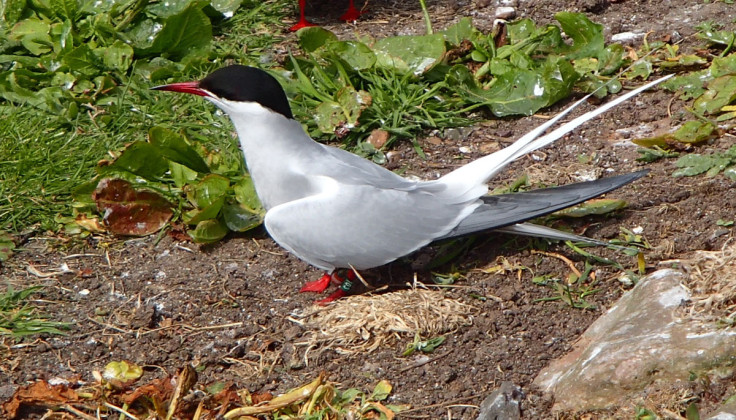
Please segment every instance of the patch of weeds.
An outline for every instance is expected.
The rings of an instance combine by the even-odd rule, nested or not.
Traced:
[[[37,309],[33,308],[27,301],[30,295],[37,292],[42,287],[37,286],[18,291],[15,291],[11,286],[4,294],[0,294],[0,336],[8,336],[18,339],[28,336],[39,334],[65,334],[61,331],[67,329],[69,324],[61,322],[49,321],[46,316],[38,313]]]
[[[733,146],[724,152],[715,152],[707,155],[695,154],[691,154],[680,157],[676,162],[676,166],[681,169],[674,171],[672,175],[676,177],[685,176],[693,176],[705,173],[709,177],[715,176],[722,172],[727,177],[732,180],[736,180],[736,167],[733,166],[736,164],[736,146]]]
[[[422,339],[420,335],[417,333],[414,338],[412,342],[408,344],[406,348],[402,354],[403,357],[409,356],[418,351],[425,353],[432,353],[446,340],[445,336],[441,336],[427,339]]]
[[[586,261],[585,266],[583,271],[579,273],[571,273],[565,281],[550,275],[536,276],[531,280],[535,284],[545,286],[552,289],[553,296],[536,299],[535,302],[556,301],[560,301],[573,308],[580,309],[595,309],[596,306],[585,299],[601,290],[594,287],[596,280],[591,278],[591,274],[593,270],[594,266]]]

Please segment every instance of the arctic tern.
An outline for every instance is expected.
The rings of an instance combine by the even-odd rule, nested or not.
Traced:
[[[305,285],[306,290],[323,291],[327,286],[335,269],[362,270],[384,265],[436,241],[488,230],[517,234],[608,245],[604,242],[524,222],[574,205],[620,187],[645,175],[647,170],[556,187],[509,194],[489,195],[487,182],[508,164],[521,156],[550,144],[585,122],[668,78],[664,77],[642,86],[560,126],[546,135],[541,135],[587,98],[582,99],[505,148],[469,163],[435,180],[419,181],[407,179],[352,153],[314,141],[294,118],[285,92],[274,77],[260,69],[239,65],[232,65],[217,70],[200,81],[174,83],[152,88],[202,96],[228,114],[237,132],[247,167],[258,195],[266,211],[264,225],[273,239],[292,254],[327,273],[319,280]],[[345,286],[326,300],[344,295]]]

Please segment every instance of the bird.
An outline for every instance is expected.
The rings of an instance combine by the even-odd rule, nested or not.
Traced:
[[[378,267],[410,254],[433,242],[491,230],[506,233],[584,242],[605,246],[609,243],[526,222],[532,219],[569,207],[621,187],[646,175],[646,170],[565,185],[509,194],[489,195],[488,181],[512,161],[530,152],[550,144],[583,123],[670,77],[666,76],[635,89],[542,135],[587,98],[583,98],[503,149],[470,162],[434,180],[416,180],[408,179],[368,160],[342,149],[320,143],[312,139],[294,117],[284,90],[276,78],[261,69],[235,64],[218,69],[198,81],[180,82],[157,86],[151,89],[199,95],[214,104],[229,116],[237,133],[246,165],[258,196],[265,210],[264,225],[273,240],[296,257],[326,272],[319,280],[307,283],[301,291],[324,291],[339,269],[354,271]],[[325,303],[344,296],[350,285],[349,279],[340,289],[321,302]]]
[[[305,16],[306,0],[299,0],[298,4],[300,11],[300,19],[296,24],[289,28],[290,31],[294,32],[306,27],[316,26],[316,25],[308,21]],[[364,12],[357,9],[354,4],[354,0],[349,0],[348,10],[339,18],[346,22],[353,22],[359,19],[359,18]]]

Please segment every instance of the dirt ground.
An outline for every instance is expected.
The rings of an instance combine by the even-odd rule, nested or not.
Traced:
[[[473,306],[472,323],[445,334],[447,339],[424,365],[416,363],[418,356],[400,357],[411,335],[388,341],[374,351],[346,354],[330,349],[312,348],[305,358],[305,341],[313,333],[297,322],[318,296],[297,293],[303,282],[318,278],[322,273],[281,250],[262,229],[246,235],[233,235],[213,246],[202,247],[168,237],[135,239],[93,238],[82,243],[64,238],[29,237],[22,251],[0,269],[1,279],[16,288],[45,285],[37,303],[55,319],[72,323],[68,334],[19,343],[6,340],[0,348],[0,402],[8,398],[17,387],[39,379],[63,378],[70,381],[92,382],[91,372],[114,360],[130,360],[144,367],[147,379],[166,376],[189,362],[199,367],[199,384],[228,380],[254,392],[282,392],[310,381],[321,372],[343,386],[370,390],[382,378],[394,386],[390,402],[412,405],[400,419],[476,418],[478,403],[504,380],[520,385],[526,394],[522,407],[524,418],[549,418],[552,400],[535,391],[530,382],[551,360],[566,353],[584,329],[616,301],[627,288],[617,280],[621,271],[605,265],[596,266],[597,292],[585,298],[592,308],[573,308],[560,301],[538,301],[556,295],[552,289],[532,282],[534,276],[568,277],[572,269],[560,258],[531,252],[541,243],[495,234],[481,236],[451,264],[464,275],[453,287],[435,292]],[[689,256],[694,250],[716,250],[734,236],[734,230],[716,225],[719,219],[734,220],[734,183],[723,177],[672,178],[674,159],[642,165],[630,138],[677,126],[684,107],[668,92],[646,92],[550,147],[514,163],[497,178],[500,186],[527,172],[534,183],[566,184],[589,174],[620,174],[648,167],[650,175],[609,195],[627,200],[629,207],[613,215],[561,222],[575,231],[605,241],[619,236],[620,228],[639,229],[654,248],[645,254],[649,272],[665,261]],[[649,39],[668,35],[684,39],[682,49],[700,47],[702,43],[692,37],[696,23],[710,19],[730,25],[736,10],[725,2],[609,0],[523,1],[516,3],[518,16],[549,23],[560,10],[582,11],[605,26],[607,36],[625,31],[654,32]],[[407,144],[399,144],[392,164],[410,174],[431,179],[507,144],[544,120],[531,117],[494,120],[478,125],[466,139],[448,140],[429,136],[419,140],[429,159],[420,160]],[[371,0],[368,12],[356,27],[333,23],[341,11],[341,2],[326,2],[326,16],[314,19],[345,38],[355,31],[376,36],[422,32],[421,10],[395,2]],[[398,289],[417,278],[431,284],[431,275],[423,266],[438,249],[434,247],[391,265],[364,273],[370,284]],[[496,3],[492,1],[428,1],[436,28],[441,28],[462,16],[472,16],[480,28],[492,23]],[[572,260],[579,271],[584,266],[580,255],[557,243],[546,250]],[[503,261],[529,269],[490,275],[478,270]],[[696,148],[699,153],[727,149],[734,141],[729,133],[713,142]],[[597,249],[592,251],[634,269],[637,261],[616,251]],[[701,413],[717,403],[718,397],[702,400]],[[451,273],[450,264],[434,270]],[[550,115],[573,100],[545,112]],[[54,275],[65,264],[69,272]],[[611,413],[595,413],[592,418],[605,417]]]

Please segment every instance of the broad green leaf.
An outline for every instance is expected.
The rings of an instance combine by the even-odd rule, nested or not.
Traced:
[[[211,6],[216,10],[221,13],[226,18],[231,18],[234,14],[234,13],[240,6],[244,2],[241,0],[211,0]]]
[[[736,74],[736,53],[732,53],[727,56],[723,57],[718,57],[714,58],[709,70],[711,77],[718,77],[729,74]]]
[[[624,73],[628,78],[633,79],[638,77],[643,80],[647,80],[651,74],[653,70],[651,62],[647,60],[641,59],[635,62],[631,65],[629,70]]]
[[[3,16],[7,25],[13,25],[18,21],[21,16],[26,5],[26,0],[6,0],[4,3],[4,11]]]
[[[208,173],[211,171],[202,157],[197,153],[195,149],[188,144],[183,136],[175,132],[159,126],[155,126],[149,130],[149,140],[151,144],[159,148],[161,155],[170,160],[185,166],[195,171],[202,173]]]
[[[716,129],[714,125],[709,122],[696,120],[692,121],[687,121],[671,135],[677,141],[685,143],[699,143],[712,137]]]
[[[340,104],[334,101],[326,101],[328,102],[323,102],[315,109],[314,118],[315,121],[319,130],[324,133],[333,133],[336,127],[337,127],[346,119],[342,111]]]
[[[217,174],[210,174],[197,184],[189,187],[187,193],[187,199],[199,209],[203,209],[211,205],[225,195],[229,187],[230,183],[229,179]]]
[[[216,242],[225,237],[228,232],[228,229],[222,221],[214,219],[211,219],[200,222],[195,229],[188,232],[194,241],[198,243],[211,243]]]
[[[721,170],[730,164],[731,160],[725,157],[712,155],[689,154],[681,157],[676,161],[676,167],[682,168],[673,172],[673,176],[677,177],[682,176],[692,176],[701,174],[710,171],[714,168],[718,168]]]
[[[181,12],[167,19],[161,31],[157,33],[151,47],[144,52],[145,55],[164,53],[170,57],[181,58],[194,51],[208,47],[212,38],[212,28],[210,20],[198,6],[195,1],[192,4]]]
[[[300,47],[307,52],[313,52],[331,42],[337,41],[337,36],[333,33],[321,27],[316,26],[314,27],[306,27],[297,31],[297,37]]]
[[[120,71],[121,72],[125,72],[132,64],[134,52],[133,48],[127,44],[117,39],[113,44],[107,47],[102,47],[103,52],[102,57],[103,62],[106,68]]]
[[[233,185],[233,188],[236,200],[241,204],[246,206],[251,212],[262,212],[262,206],[257,194],[251,178],[249,175],[245,175]]]
[[[237,232],[243,232],[254,228],[260,225],[263,220],[263,215],[260,213],[255,213],[247,207],[241,204],[226,204],[222,209],[223,219],[229,230]]]
[[[603,26],[592,22],[583,13],[559,12],[555,16],[563,31],[574,41],[570,47],[565,49],[566,56],[570,59],[586,57],[595,57],[599,55],[604,48]]]
[[[472,18],[468,17],[463,17],[456,23],[441,32],[447,42],[453,46],[456,46],[460,45],[462,41],[466,40],[473,41],[478,37],[479,32],[474,27],[472,23]]]
[[[624,64],[626,57],[626,52],[621,44],[610,44],[600,51],[598,55],[599,67],[597,70],[598,74],[605,76],[616,73]]]
[[[194,1],[190,0],[165,0],[167,1],[153,2],[149,7],[145,8],[147,12],[164,20],[185,10]]]
[[[62,62],[73,72],[81,73],[81,74],[89,76],[96,75],[100,70],[96,56],[87,44],[82,44],[67,54],[62,58]]]
[[[48,0],[49,6],[54,13],[59,19],[64,20],[75,21],[77,14],[79,10],[79,5],[77,0]]]
[[[169,165],[171,176],[174,182],[177,187],[181,188],[185,185],[190,183],[196,180],[199,173],[181,164],[169,160]]]
[[[140,141],[136,141],[128,146],[122,153],[109,167],[123,170],[142,177],[149,180],[154,180],[160,178],[168,169],[168,163],[163,157],[156,146],[146,142]]]
[[[689,73],[681,76],[675,76],[661,84],[662,87],[671,91],[679,91],[683,93],[678,97],[682,100],[686,100],[699,97],[706,91],[705,87],[706,81],[711,79],[707,71]]]
[[[444,38],[442,34],[432,34],[434,35],[410,36],[400,36],[384,38],[377,41],[373,47],[377,58],[376,66],[396,70],[401,73],[411,73],[418,76],[428,71],[442,60],[446,51]]]
[[[348,65],[349,68],[356,71],[368,69],[374,65],[376,61],[376,57],[372,50],[369,47],[362,43],[357,41],[336,41],[328,44],[327,49],[333,54],[339,58]]]
[[[736,75],[726,75],[717,78],[708,83],[707,90],[704,94],[697,98],[693,104],[693,108],[697,113],[702,115],[709,114],[714,114],[720,112],[721,108],[733,102],[736,98]]]
[[[53,48],[53,43],[49,33],[51,28],[49,24],[34,18],[30,18],[17,23],[10,32],[9,38],[15,40],[20,41],[25,48],[33,55],[41,55],[51,51]]]
[[[190,225],[196,225],[203,221],[217,218],[218,215],[223,207],[225,200],[225,196],[220,196],[220,197],[204,208],[196,209],[186,212],[183,216],[183,222]]]

